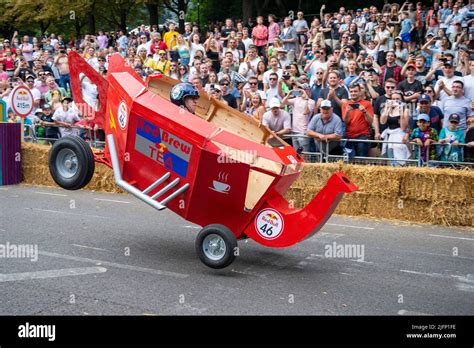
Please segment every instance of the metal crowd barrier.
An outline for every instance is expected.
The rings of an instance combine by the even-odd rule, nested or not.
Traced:
[[[356,156],[352,157],[345,153],[341,155],[333,155],[329,154],[330,142],[336,141],[329,141],[321,142],[305,135],[292,134],[288,134],[281,137],[284,139],[301,138],[309,138],[318,144],[319,149],[324,151],[314,152],[307,152],[303,151],[301,154],[306,161],[316,163],[328,163],[342,160],[344,163],[378,165],[430,167],[467,168],[474,168],[474,162],[432,160],[428,158],[424,163],[421,159],[421,147],[417,144],[411,142],[407,143],[378,140],[348,139],[342,139],[338,141],[342,149],[342,144],[352,142],[375,144],[379,145],[388,144],[402,144],[408,146],[412,155],[407,159],[400,159],[384,157],[368,157]],[[97,132],[89,128],[73,126],[70,127],[84,131],[83,137],[93,148],[103,149],[105,146],[105,141],[99,141]],[[36,125],[24,125],[25,129],[24,140],[35,143],[51,143],[57,140],[57,138],[38,137],[36,131]],[[448,144],[433,143],[429,146],[435,146],[442,147],[452,145]],[[456,146],[461,147],[461,158],[462,160],[464,149],[467,144],[460,144]],[[49,126],[58,128],[61,126]]]
[[[94,131],[90,128],[75,126],[71,126],[71,128],[79,130],[79,135],[94,148],[103,149],[105,146],[105,141],[98,140],[98,132]],[[24,124],[24,140],[28,142],[37,143],[41,143],[45,144],[48,143],[52,143],[60,138],[56,138],[38,137],[36,130],[37,125]],[[47,126],[52,127],[61,128],[61,126]]]
[[[343,151],[343,155],[333,155],[329,154],[330,143],[335,141],[329,141],[321,142],[305,135],[291,134],[282,136],[283,139],[301,138],[311,138],[317,143],[320,150],[324,149],[323,151],[315,152],[307,152],[303,151],[301,154],[306,161],[311,162],[328,163],[342,160],[344,163],[382,165],[405,166],[413,166],[422,167],[426,166],[433,167],[442,167],[461,168],[465,167],[474,168],[474,163],[461,161],[450,161],[430,160],[428,155],[427,159],[424,163],[421,158],[421,153],[422,147],[415,143],[411,142],[406,143],[389,141],[377,140],[349,139],[342,139],[336,142],[340,143],[341,149],[344,148],[342,144],[352,142],[375,144],[379,146],[385,144],[393,144],[406,145],[411,153],[410,158],[404,159],[390,158],[386,156],[374,157],[351,156]],[[435,143],[430,146],[446,146],[450,144]],[[467,146],[466,144],[460,144],[459,146],[463,148]]]

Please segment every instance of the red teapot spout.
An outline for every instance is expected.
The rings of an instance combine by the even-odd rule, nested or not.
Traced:
[[[266,246],[277,247],[289,247],[313,235],[321,229],[333,213],[345,193],[350,193],[357,190],[357,186],[350,181],[343,173],[337,172],[332,175],[326,184],[316,196],[303,208],[291,208],[289,202],[282,196],[278,194],[264,203],[254,219],[254,223],[246,227],[245,234],[261,244]]]

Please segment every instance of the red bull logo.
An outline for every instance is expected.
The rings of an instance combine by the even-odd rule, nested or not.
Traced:
[[[279,221],[280,223],[278,216],[273,213],[269,213],[263,216],[262,215],[262,220],[267,223],[271,224],[272,226],[277,227],[279,226]]]
[[[26,91],[22,90],[19,90],[16,94],[15,98],[17,102],[18,101],[27,101],[25,102],[31,101],[30,95]]]

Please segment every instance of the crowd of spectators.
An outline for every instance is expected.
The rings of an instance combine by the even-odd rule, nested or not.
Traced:
[[[422,162],[435,159],[454,162],[474,162],[474,1],[450,0],[430,4],[415,3],[386,4],[380,10],[373,6],[352,11],[342,7],[336,12],[327,12],[323,4],[319,16],[307,17],[300,10],[295,17],[278,18],[272,14],[247,21],[226,19],[224,23],[213,23],[201,30],[196,23],[186,23],[180,31],[173,22],[163,26],[148,27],[144,25],[129,33],[100,31],[97,35],[87,35],[77,40],[67,40],[54,34],[40,38],[16,35],[10,40],[3,40],[0,49],[0,97],[7,103],[9,120],[16,123],[17,117],[9,106],[12,87],[25,84],[34,95],[35,109],[27,119],[38,126],[43,135],[54,138],[75,132],[71,125],[85,124],[81,110],[73,104],[67,52],[74,50],[80,53],[88,63],[102,75],[107,76],[109,56],[119,53],[144,80],[148,75],[160,73],[180,81],[191,83],[199,90],[258,120],[280,136],[287,137],[299,152],[323,152],[329,150],[329,154],[365,157],[388,157],[393,165],[401,165],[409,158],[416,158]],[[87,91],[89,106],[97,110],[97,88],[82,75],[83,89]],[[383,146],[365,140],[384,140]],[[420,147],[414,152],[410,143]],[[53,126],[60,126],[59,133]]]

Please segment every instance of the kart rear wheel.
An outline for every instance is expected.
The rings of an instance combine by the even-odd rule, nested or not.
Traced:
[[[81,138],[74,136],[66,136],[56,141],[49,152],[48,160],[49,170],[54,181],[62,188],[70,190],[77,190],[82,188],[89,183],[94,173],[95,165],[93,153],[89,145]]]
[[[225,226],[218,224],[212,224],[203,228],[199,233],[196,239],[196,251],[201,261],[207,266],[215,269],[219,269],[227,267],[235,260],[236,256],[237,241],[233,233]]]

